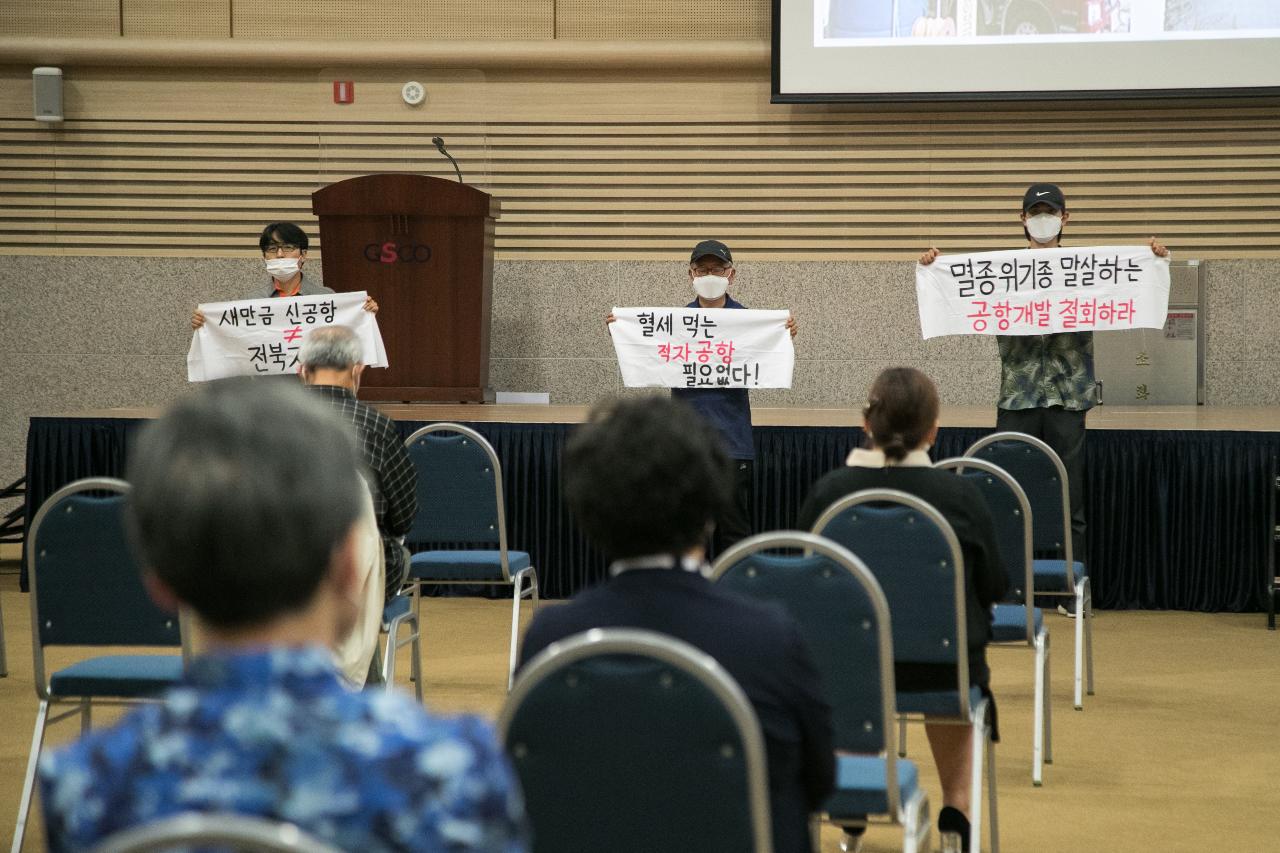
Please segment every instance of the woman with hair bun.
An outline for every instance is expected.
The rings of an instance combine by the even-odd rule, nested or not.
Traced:
[[[869,446],[852,450],[844,467],[826,474],[813,485],[799,512],[798,529],[809,530],[828,507],[849,494],[866,489],[895,489],[918,497],[936,508],[950,523],[960,543],[964,558],[969,680],[991,700],[993,737],[999,740],[985,650],[991,634],[991,606],[1006,593],[1007,579],[1000,560],[993,520],[978,488],[951,472],[932,468],[928,452],[937,436],[940,401],[935,385],[923,372],[906,366],[885,369],[872,384],[863,413],[863,426]],[[929,742],[942,782],[944,805],[937,818],[940,833],[957,833],[967,851],[970,801],[971,728],[945,725],[926,725]],[[955,666],[899,663],[894,667],[898,692],[912,692],[954,689],[957,676]]]

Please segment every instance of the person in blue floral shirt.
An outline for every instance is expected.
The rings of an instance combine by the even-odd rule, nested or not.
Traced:
[[[322,402],[291,386],[228,379],[199,388],[142,433],[131,456],[128,518],[150,590],[163,603],[188,606],[207,641],[207,652],[193,661],[181,686],[119,722],[43,759],[39,769],[49,846],[54,851],[82,849],[117,831],[183,812],[230,812],[287,821],[346,851],[525,851],[525,810],[517,783],[489,725],[477,718],[437,719],[400,693],[348,691],[328,649],[356,618],[356,529],[361,506],[360,455],[350,432]]]

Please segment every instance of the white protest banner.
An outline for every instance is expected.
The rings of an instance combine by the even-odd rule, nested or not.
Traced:
[[[608,325],[626,387],[713,388],[791,388],[795,352],[786,325],[790,312],[782,310],[671,308],[613,308],[616,322]]]
[[[207,381],[236,375],[265,375],[297,373],[298,353],[309,330],[331,326],[347,326],[363,343],[365,365],[386,368],[388,361],[375,315],[362,309],[368,295],[364,291],[283,298],[270,298],[202,304],[198,306],[207,321],[194,333],[188,354],[188,379],[192,382]]]
[[[940,256],[931,264],[916,266],[916,287],[922,334],[925,339],[946,335],[1031,335],[1072,331],[1115,330],[1164,327],[1170,287],[1169,257],[1157,257],[1148,246],[1020,250]]]

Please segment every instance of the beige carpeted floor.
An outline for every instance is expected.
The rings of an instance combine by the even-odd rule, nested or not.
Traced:
[[[1011,853],[1067,853],[1071,851],[1266,851],[1280,849],[1273,823],[1280,789],[1280,636],[1265,630],[1263,616],[1140,612],[1101,613],[1095,623],[1097,695],[1088,699],[1083,713],[1070,710],[1071,623],[1063,617],[1051,616],[1056,763],[1046,768],[1044,788],[1030,786],[1032,654],[1027,650],[992,650],[991,658],[1004,738],[997,752],[1002,849]],[[424,602],[427,705],[434,711],[495,714],[504,699],[508,603],[472,600]],[[0,822],[13,826],[35,713],[27,597],[17,591],[16,576],[3,573],[0,582],[10,673],[0,686],[0,802]],[[912,728],[911,753],[920,763],[935,815],[940,805],[940,794],[921,730]],[[894,829],[874,827],[867,836],[867,851],[894,850],[901,839]],[[60,744],[76,734],[76,723],[68,721],[53,728],[48,742]],[[25,850],[43,850],[38,816],[32,824]],[[835,831],[824,831],[823,851],[837,850]],[[408,660],[401,658],[401,681],[407,676]]]

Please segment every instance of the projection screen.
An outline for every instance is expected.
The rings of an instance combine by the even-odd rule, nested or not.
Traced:
[[[1280,0],[773,0],[773,102],[898,101],[1280,95]]]

